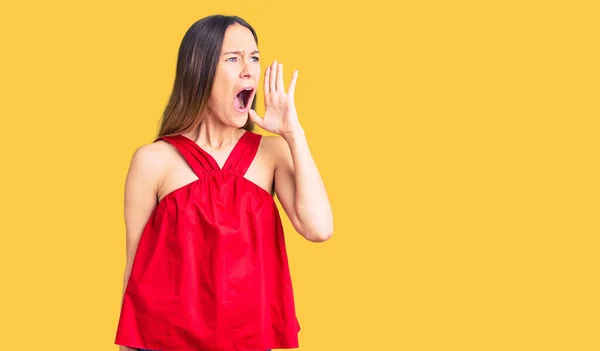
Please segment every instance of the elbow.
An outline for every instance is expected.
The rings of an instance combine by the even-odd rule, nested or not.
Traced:
[[[303,220],[296,216],[292,216],[292,224],[298,233],[302,235],[305,239],[311,242],[317,243],[324,242],[330,239],[333,235],[334,229],[333,222],[333,218],[330,216],[328,219],[327,217],[315,218],[311,220]]]
[[[312,230],[310,230],[304,233],[304,236],[308,241],[316,243],[324,242],[328,240],[332,237],[333,233],[333,227],[331,226],[325,226],[327,227],[320,228],[316,228]]]
[[[327,233],[315,235],[308,238],[308,240],[314,243],[319,243],[324,242],[330,239],[332,235],[332,232],[327,232]]]

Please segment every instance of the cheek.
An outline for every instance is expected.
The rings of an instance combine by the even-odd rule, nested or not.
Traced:
[[[227,97],[228,93],[227,88],[223,83],[222,81],[215,81],[214,85],[213,83],[213,88],[211,92],[211,101],[216,105],[222,104]]]
[[[221,67],[217,67],[213,81],[213,87],[212,92],[216,94],[222,94],[223,90],[226,89],[228,79],[227,72]]]
[[[231,99],[235,88],[235,76],[230,72],[223,70],[220,74],[218,84],[216,80],[214,85],[215,87],[215,93],[217,93],[220,99]]]
[[[253,70],[254,76],[258,78],[259,81],[261,77],[261,66],[262,65],[258,64],[252,68],[255,70]]]

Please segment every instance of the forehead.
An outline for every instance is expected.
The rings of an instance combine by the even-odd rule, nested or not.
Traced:
[[[249,29],[239,24],[235,24],[228,27],[225,33],[222,51],[228,51],[233,49],[238,50],[244,50],[248,51],[257,50],[257,46],[254,37]]]

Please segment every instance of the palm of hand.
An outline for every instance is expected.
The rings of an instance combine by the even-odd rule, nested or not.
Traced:
[[[282,135],[291,133],[299,127],[298,117],[294,101],[294,96],[295,88],[298,72],[294,72],[288,92],[285,92],[283,82],[283,65],[275,62],[265,70],[264,91],[265,113],[262,119],[254,110],[250,110],[249,114],[251,119],[262,128],[270,132]]]

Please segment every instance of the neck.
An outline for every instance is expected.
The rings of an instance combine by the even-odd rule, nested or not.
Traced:
[[[226,149],[237,142],[237,141],[245,131],[245,130],[225,125],[217,118],[211,114],[207,114],[200,124],[196,127],[191,129],[183,134],[193,140],[202,147],[213,150]]]

